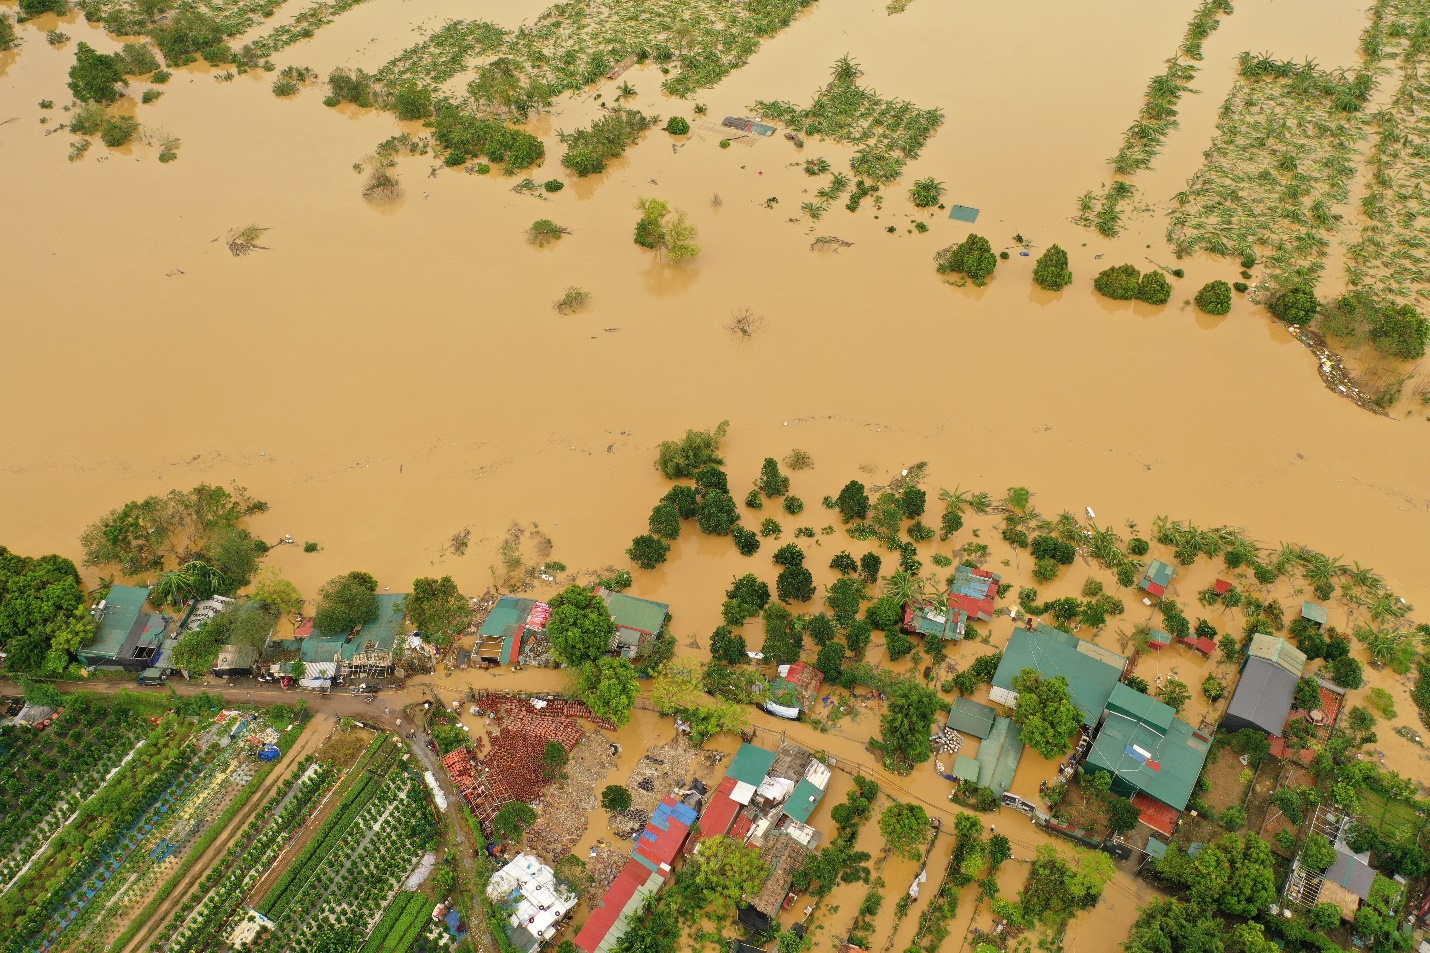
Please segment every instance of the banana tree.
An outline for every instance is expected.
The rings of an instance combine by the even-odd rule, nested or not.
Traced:
[[[184,568],[167,571],[159,576],[151,591],[151,601],[156,605],[168,605],[177,609],[194,596],[195,577]]]

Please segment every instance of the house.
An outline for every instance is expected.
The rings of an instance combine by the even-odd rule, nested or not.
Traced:
[[[226,645],[221,648],[211,671],[212,676],[221,678],[244,677],[251,676],[259,653],[257,649],[250,645]]]
[[[633,658],[641,653],[643,644],[659,635],[669,615],[669,605],[639,598],[599,587],[595,591],[604,601],[617,628],[610,651],[624,658]]]
[[[1001,577],[988,570],[960,565],[954,575],[948,595],[932,602],[906,603],[902,630],[911,635],[936,635],[946,640],[958,640],[967,637],[967,624],[972,621],[991,621]]]
[[[1303,601],[1301,612],[1301,618],[1308,620],[1319,629],[1327,625],[1328,621],[1328,610],[1324,606],[1308,601]]]
[[[158,654],[170,619],[160,614],[144,612],[144,608],[150,589],[115,584],[93,613],[98,623],[97,633],[93,641],[80,648],[77,653],[80,662],[91,668],[121,669],[136,672],[152,667],[152,662]]]
[[[1222,728],[1231,732],[1252,727],[1274,738],[1280,737],[1292,707],[1296,687],[1304,670],[1306,656],[1283,639],[1258,634],[1253,639],[1235,691],[1222,722]]]
[[[1159,629],[1151,628],[1148,633],[1147,640],[1149,648],[1156,650],[1160,650],[1167,647],[1171,644],[1172,638],[1169,633]]]
[[[1119,683],[1109,698],[1098,733],[1084,763],[1087,773],[1108,772],[1112,775],[1112,792],[1129,797],[1141,793],[1179,812],[1185,809],[1200,775],[1210,747],[1210,740],[1176,717],[1172,707]]]
[[[610,953],[625,934],[633,917],[638,915],[648,897],[659,891],[672,872],[672,865],[683,849],[699,814],[698,806],[667,796],[660,802],[646,827],[638,837],[633,853],[574,939],[575,946],[589,953]]]
[[[533,854],[522,852],[492,876],[486,890],[488,898],[506,917],[506,933],[511,946],[522,953],[532,953],[556,934],[562,921],[577,904],[579,898],[570,887],[556,880],[553,870]]]
[[[479,630],[473,654],[483,662],[510,666],[518,661],[527,631],[543,631],[552,611],[548,604],[529,599],[504,596],[498,600]]]
[[[946,723],[948,728],[982,739],[988,738],[993,729],[997,714],[994,708],[963,697],[953,699]]]
[[[823,682],[823,673],[801,660],[790,665],[780,665],[777,670],[779,675],[768,687],[770,696],[763,706],[768,712],[782,718],[797,720],[803,710],[811,706]]]
[[[979,786],[993,790],[1000,798],[1012,784],[1024,747],[1019,726],[1011,718],[997,717],[990,735],[980,743],[976,760],[978,764],[977,781]]]
[[[1016,708],[1017,694],[1013,689],[1013,680],[1025,669],[1034,669],[1045,678],[1065,677],[1072,700],[1083,714],[1084,724],[1090,727],[1097,724],[1107,703],[1125,668],[1126,659],[1095,644],[1047,626],[1040,626],[1037,632],[1015,629],[994,676],[989,697],[994,703]]]
[[[1169,564],[1156,560],[1152,560],[1139,581],[1138,586],[1152,595],[1159,597],[1164,596],[1167,588],[1170,584],[1176,572],[1175,568]]]
[[[300,652],[303,662],[345,662],[353,669],[372,671],[391,667],[394,647],[402,628],[406,594],[380,593],[376,597],[378,604],[378,614],[375,620],[352,632],[326,633],[316,630],[302,641]]]

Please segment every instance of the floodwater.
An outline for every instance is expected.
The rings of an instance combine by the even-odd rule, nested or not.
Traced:
[[[787,222],[824,182],[802,174],[801,158],[822,155],[841,169],[852,150],[811,141],[801,154],[779,136],[722,149],[700,123],[684,143],[656,130],[601,177],[577,181],[548,200],[513,194],[510,179],[442,170],[429,156],[401,160],[402,199],[381,207],[364,202],[354,165],[392,134],[422,130],[375,111],[323,108],[318,87],[279,101],[261,72],[218,83],[206,65],[178,70],[159,101],[135,109],[152,140],[113,151],[98,143],[72,164],[59,108],[75,42],[118,46],[75,16],[20,25],[21,49],[0,55],[0,164],[10,181],[0,241],[6,291],[0,337],[0,542],[18,552],[78,554],[82,527],[123,501],[201,482],[238,482],[272,505],[254,529],[322,545],[316,555],[281,546],[268,557],[310,595],[328,576],[361,567],[398,592],[415,576],[448,572],[471,594],[490,586],[497,545],[511,522],[539,526],[572,570],[624,564],[623,550],[666,485],[651,465],[658,441],[729,419],[726,456],[737,497],[764,457],[804,448],[817,463],[792,481],[809,508],[784,529],[832,523],[817,502],[852,478],[883,484],[903,466],[929,460],[931,488],[1031,486],[1044,514],[1092,506],[1104,526],[1166,513],[1204,525],[1243,525],[1263,541],[1294,540],[1374,566],[1409,601],[1430,606],[1421,541],[1430,537],[1430,485],[1423,421],[1375,418],[1325,390],[1308,351],[1241,299],[1223,319],[1198,314],[1183,300],[1230,265],[1193,259],[1167,308],[1106,302],[1091,291],[1090,276],[1112,262],[1170,261],[1159,210],[1133,217],[1115,242],[1070,224],[1076,195],[1098,185],[1150,78],[1175,49],[1195,3],[948,5],[919,0],[891,18],[880,3],[822,0],[720,85],[697,96],[714,122],[763,98],[807,103],[837,57],[850,52],[882,95],[945,109],[946,122],[902,181],[933,175],[949,185],[945,200],[983,209],[975,230],[1012,254],[986,289],[948,287],[932,270],[933,251],[965,237],[968,227],[932,215],[928,235],[909,231],[915,209],[891,186],[881,210],[833,208],[820,223]],[[1163,154],[1135,183],[1159,209],[1197,167],[1242,49],[1351,66],[1366,4],[1327,0],[1244,0],[1205,43],[1206,58]],[[372,0],[274,59],[280,65],[376,67],[449,16],[488,17],[510,27],[539,15],[540,5]],[[681,645],[706,642],[730,577],[769,566],[688,529],[661,570],[637,573],[635,593],[671,603]],[[630,241],[636,199],[656,195],[689,212],[704,251],[694,262],[666,266]],[[597,114],[589,94],[534,122],[550,156],[537,177],[563,177],[556,134]],[[1032,261],[1052,241],[1068,248],[1077,282],[1057,295],[1031,285]],[[873,710],[814,739],[837,757],[873,764],[862,742],[878,728]],[[660,95],[658,70],[629,71],[637,109],[694,118],[689,104]],[[1100,932],[1101,907],[1073,928],[1083,947],[1109,950],[1131,916]],[[250,222],[267,228],[260,252],[233,258],[217,239]],[[1143,675],[1175,665],[1201,705],[1199,659],[1164,656],[1143,659]],[[528,246],[522,232],[536,218],[553,218],[572,232],[547,250]],[[840,534],[810,541],[818,582],[835,551],[862,548]],[[551,306],[570,284],[590,291],[591,305],[566,317]],[[1380,744],[1403,773],[1420,754],[1383,729]],[[741,307],[765,318],[752,340],[725,330]],[[913,783],[929,803],[945,803],[947,784],[925,775]],[[166,134],[182,139],[178,162],[160,165],[156,143]],[[1401,679],[1372,673],[1395,691],[1403,721],[1413,718]],[[854,242],[839,253],[809,251],[816,234]],[[465,557],[446,552],[446,540],[465,527],[473,534]],[[52,49],[42,33],[59,27],[73,40]],[[516,687],[517,676],[485,675],[495,688]],[[1015,232],[1034,243],[1027,259],[1012,246]],[[1076,566],[1047,595],[1083,579]],[[1010,556],[987,529],[995,562]]]

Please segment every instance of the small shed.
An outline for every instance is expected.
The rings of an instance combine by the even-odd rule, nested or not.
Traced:
[[[1304,601],[1301,610],[1301,617],[1313,623],[1319,628],[1325,626],[1328,621],[1328,611],[1326,607],[1310,601]]]
[[[1306,655],[1283,638],[1264,634],[1257,634],[1252,639],[1247,649],[1248,658],[1262,659],[1276,665],[1300,679],[1304,672],[1307,661]]]
[[[1174,576],[1176,571],[1174,567],[1159,560],[1152,560],[1139,582],[1139,587],[1151,594],[1160,597],[1164,595]]]
[[[946,724],[949,728],[980,739],[986,739],[992,731],[997,714],[994,708],[962,697],[953,700]]]
[[[978,755],[980,785],[991,789],[1001,797],[1012,784],[1024,747],[1019,726],[1009,718],[998,717],[991,735],[980,743]]]
[[[1153,628],[1149,630],[1148,639],[1148,644],[1151,649],[1158,650],[1168,647],[1172,640],[1171,634],[1159,629]]]
[[[977,783],[980,776],[980,763],[975,757],[959,754],[956,758],[953,770],[953,775],[957,780]]]

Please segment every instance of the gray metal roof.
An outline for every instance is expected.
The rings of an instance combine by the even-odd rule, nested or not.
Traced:
[[[1324,878],[1340,885],[1365,900],[1369,899],[1376,874],[1375,870],[1355,855],[1338,848],[1336,861],[1324,872]]]
[[[1227,710],[1223,724],[1232,730],[1248,727],[1255,727],[1273,736],[1280,736],[1291,709],[1299,677],[1276,663],[1253,656],[1247,660],[1235,693]]]

